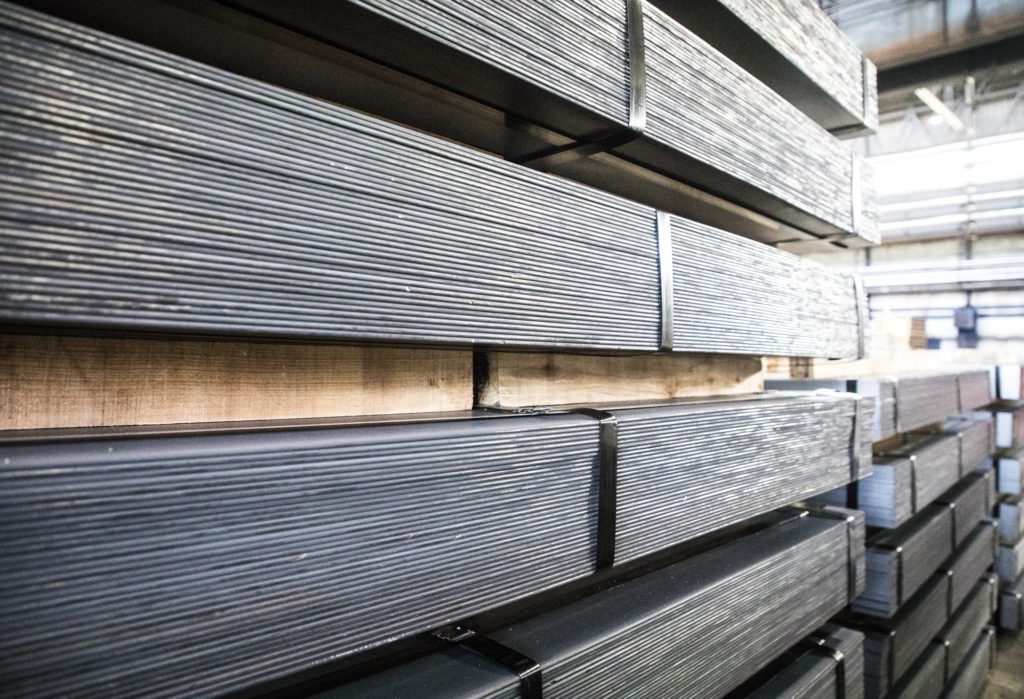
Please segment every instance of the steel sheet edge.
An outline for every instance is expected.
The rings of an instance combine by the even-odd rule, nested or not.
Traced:
[[[581,350],[658,351],[667,328],[674,350],[855,358],[862,350],[864,300],[852,277],[686,219],[672,216],[673,313],[665,317],[656,210],[331,104],[208,67],[7,4],[0,4],[0,130],[4,161],[0,176],[1,273],[0,320],[13,324],[111,330],[348,341]],[[750,284],[758,294],[737,293],[736,283]]]
[[[487,415],[418,423],[403,421],[320,429],[14,443],[0,447],[0,513],[5,525],[0,590],[5,595],[2,676],[7,695],[130,693],[210,695],[295,672],[480,612],[588,575],[595,570],[602,457],[600,422],[585,414]],[[610,411],[619,424],[616,563],[682,542],[847,481],[869,454],[855,424],[856,396],[796,395],[690,402]]]
[[[487,635],[491,638],[540,664],[544,697],[607,696],[627,685],[635,697],[694,696],[723,696],[821,624],[848,602],[850,560],[860,561],[863,542],[863,520],[855,515],[854,521],[813,515],[793,518],[776,526]],[[457,646],[346,684],[318,696],[325,697],[392,696],[519,697],[518,676]]]

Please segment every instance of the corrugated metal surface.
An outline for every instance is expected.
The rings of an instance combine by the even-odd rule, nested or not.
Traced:
[[[4,72],[0,113],[5,163],[0,211],[5,279],[0,315],[7,322],[150,331],[343,340],[550,348],[654,351],[661,346],[660,289],[655,210],[345,109],[4,4],[0,8]],[[766,354],[857,356],[858,323],[852,278],[712,229],[675,219],[676,350]],[[756,301],[730,290],[738,277],[759,279]],[[800,278],[804,295],[789,290],[783,273]],[[710,274],[718,281],[714,297],[703,293]],[[739,317],[750,330],[734,330]]]
[[[747,694],[742,688],[729,696],[746,696],[752,699],[775,699],[779,697],[793,697],[829,699],[833,698],[859,699],[864,693],[863,660],[863,633],[829,624],[804,640],[781,657],[785,662],[776,671],[773,666],[771,676]],[[843,659],[837,661],[830,649],[838,650]],[[823,641],[824,647],[816,646]]]
[[[626,686],[636,697],[691,696],[720,696],[741,683],[847,603],[849,536],[846,521],[813,517],[798,518],[488,635],[541,664],[545,697],[615,696]],[[446,696],[516,696],[518,679],[506,670],[504,684],[493,681],[493,668],[459,647],[346,684],[325,696],[379,696],[384,692],[393,697]],[[851,525],[860,530],[863,521]]]

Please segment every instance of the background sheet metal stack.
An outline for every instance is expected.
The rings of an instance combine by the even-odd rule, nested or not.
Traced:
[[[778,697],[831,697],[851,699],[863,697],[864,689],[863,662],[863,633],[832,624],[828,624],[805,638],[729,695],[730,699],[745,697],[752,699],[774,699]]]
[[[961,371],[958,376],[958,391],[959,413],[967,413],[988,406],[993,400],[993,394],[991,384],[991,371],[987,369],[978,369],[974,370]]]
[[[948,683],[952,682],[959,669],[968,661],[975,642],[991,621],[996,609],[998,589],[997,581],[993,576],[978,581],[967,598],[951,617],[949,621],[936,637],[936,641],[943,647],[945,658],[945,676]]]
[[[994,459],[996,474],[996,487],[999,493],[1014,496],[1021,496],[1024,492],[1022,488],[1022,463],[1024,463],[1024,447],[1015,451],[1011,450],[1000,452]]]
[[[995,424],[995,439],[997,447],[1006,449],[1017,448],[1024,444],[1024,406],[1014,403],[1008,404],[999,404],[993,409]]]
[[[793,518],[772,528],[557,609],[486,635],[540,664],[545,697],[601,696],[627,685],[639,696],[722,696],[818,626],[848,602],[851,562],[862,557],[863,522],[813,516]],[[373,696],[411,697],[428,696],[516,696],[519,678],[457,645],[447,650],[344,685],[326,696],[350,697]]]
[[[1005,586],[1000,593],[999,603],[998,624],[999,628],[1015,631],[1021,630],[1024,626],[1024,579],[1020,579],[1013,586]]]
[[[958,373],[942,373],[917,376],[903,376],[895,377],[896,387],[896,421],[898,433],[904,433],[942,422],[960,411]]]
[[[865,59],[857,48],[813,3],[802,0],[785,0],[769,5],[753,0],[653,0],[654,4],[675,18],[830,131],[846,134],[876,129],[878,120],[875,66]]]
[[[516,347],[654,351],[666,347],[660,298],[667,281],[659,266],[658,214],[652,209],[348,110],[2,4],[0,18],[4,76],[0,114],[7,166],[0,209],[4,230],[0,318],[8,323],[135,331]],[[844,357],[860,354],[863,318],[853,279],[784,253],[675,217],[671,219],[673,260],[675,329],[670,335],[675,350]],[[721,293],[747,278],[759,294]]]
[[[1012,542],[1004,542],[1000,544],[996,564],[996,569],[1003,583],[1012,584],[1024,575],[1024,536]]]
[[[714,223],[727,215],[740,226],[753,220],[729,211],[734,203],[780,220],[790,228],[781,239],[841,236],[878,242],[872,179],[850,149],[792,105],[680,24],[646,2],[607,0],[582,5],[566,1],[541,4],[524,12],[513,0],[489,0],[480,3],[362,0],[340,3],[305,0],[285,4],[264,0],[242,0],[231,4],[236,26],[247,22],[300,31],[322,57],[326,45],[402,71],[413,84],[403,86],[408,92],[441,91],[442,109],[426,117],[400,105],[369,99],[356,90],[332,89],[332,97],[396,121],[404,121],[501,153],[511,134],[532,145],[509,152],[511,157],[647,201],[658,188],[633,165],[654,170],[701,190],[688,196],[685,188],[673,187],[680,215],[711,209],[704,222]],[[102,15],[39,0],[36,4],[102,21]],[[146,34],[145,18],[128,18],[114,24]],[[218,56],[183,42],[170,42],[170,48]],[[198,2],[194,12],[217,17],[216,9]],[[608,149],[621,158],[581,157]],[[764,225],[764,235],[778,239],[778,225]],[[510,128],[504,116],[513,115],[518,128]],[[798,142],[802,158],[790,157]],[[715,205],[703,192],[722,198]],[[548,131],[534,140],[538,126]],[[455,110],[458,120],[444,119]]]
[[[985,684],[987,674],[995,662],[996,646],[994,630],[989,628],[981,633],[975,641],[968,655],[956,675],[952,680],[944,697],[955,699],[962,697],[976,697],[980,696]]]
[[[959,449],[960,473],[961,477],[983,466],[986,461],[991,458],[994,450],[994,438],[992,420],[987,417],[959,417],[948,420],[943,429],[944,433],[957,435],[959,439]]]
[[[600,422],[584,414],[484,415],[416,423],[402,420],[340,427],[272,432],[40,443],[0,447],[0,507],[6,527],[0,583],[12,619],[1,642],[8,690],[13,695],[105,687],[121,692],[145,692],[162,686],[184,693],[219,693],[299,670],[464,617],[588,575],[595,570],[598,529],[598,484],[604,479]],[[619,422],[614,560],[628,560],[684,541],[850,480],[868,455],[854,425],[858,398],[847,394],[760,396],[737,400],[691,401],[611,412]]]
[[[896,434],[896,413],[895,380],[889,377],[866,377],[864,378],[838,379],[772,379],[764,381],[766,390],[829,390],[855,393],[873,398],[872,441],[878,441],[888,439]]]
[[[1018,401],[1024,398],[1022,394],[1022,385],[1024,385],[1024,366],[1017,364],[999,364],[994,367],[992,378],[993,392],[996,398],[1005,401]]]

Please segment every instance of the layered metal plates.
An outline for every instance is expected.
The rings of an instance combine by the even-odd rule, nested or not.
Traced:
[[[752,699],[774,699],[778,697],[808,697],[857,699],[864,695],[863,658],[863,633],[830,624],[808,636],[749,681],[728,696]]]
[[[896,407],[895,380],[887,377],[866,377],[864,378],[838,379],[771,379],[765,381],[765,388],[769,390],[829,390],[855,393],[873,398],[872,440],[877,442],[896,435]]]
[[[1018,401],[1024,398],[1021,388],[1024,383],[1024,366],[1017,364],[1001,364],[994,367],[993,386],[995,395],[998,399],[1006,401]]]
[[[992,420],[986,416],[976,417],[959,417],[948,420],[943,429],[944,433],[957,435],[959,439],[960,463],[960,475],[964,476],[982,466],[985,461],[991,457],[994,450],[994,434]]]
[[[977,582],[969,595],[951,617],[949,621],[935,639],[943,646],[945,653],[946,678],[951,679],[970,654],[971,649],[979,635],[990,623],[997,608],[998,582],[994,576],[990,576]]]
[[[996,522],[989,520],[977,525],[971,535],[959,546],[954,554],[943,566],[950,578],[949,610],[952,611],[960,606],[973,588],[977,580],[987,577],[986,573],[996,560],[998,541]]]
[[[488,638],[539,664],[545,697],[609,696],[628,686],[635,697],[692,696],[720,696],[729,692],[838,611],[847,601],[852,547],[862,546],[863,523],[813,516],[794,518],[779,525],[548,612],[488,634]],[[518,696],[519,676],[455,643],[450,649],[350,682],[325,695],[341,697]]]
[[[1024,494],[1022,490],[1022,464],[1024,464],[1024,449],[1013,451],[1000,452],[993,460],[995,475],[996,488],[999,493],[1017,496]]]
[[[12,324],[68,326],[119,331],[533,348],[640,351],[673,350],[848,357],[859,355],[864,305],[851,278],[778,251],[595,190],[349,110],[5,4],[0,6],[4,80],[0,108],[5,163],[0,204],[4,280],[0,301],[0,319]],[[759,293],[722,293],[742,277]]]
[[[1020,448],[1024,443],[1024,407],[1015,403],[999,405],[993,409],[995,424],[995,442],[997,447],[1003,449],[1011,449]]]
[[[945,651],[941,645],[932,642],[922,653],[891,691],[889,695],[903,699],[934,699],[942,694],[945,684]]]
[[[850,480],[870,452],[855,426],[858,398],[849,394],[756,397],[738,400],[686,401],[654,407],[614,410],[606,419],[578,413],[519,415],[486,413],[416,423],[414,417],[330,428],[19,444],[0,447],[0,507],[6,527],[0,583],[11,619],[0,645],[4,655],[5,689],[11,696],[81,692],[212,694],[270,680],[474,614],[588,575],[596,569],[600,534],[618,562],[671,546]],[[617,479],[606,454],[606,421],[618,422]],[[599,522],[599,500],[614,507],[617,530]]]
[[[718,0],[711,2],[692,0],[652,0],[655,4],[829,130],[844,134],[876,129],[878,121],[875,66],[867,61],[856,47],[814,3],[803,0],[786,0],[770,5],[754,0]]]
[[[1024,628],[1024,576],[1012,585],[1006,586],[1000,591],[997,621],[999,628],[1014,631],[1018,631]]]
[[[896,432],[901,433],[909,432],[933,424],[940,423],[959,412],[959,378],[957,372],[916,376],[904,376],[894,377],[896,385]]]
[[[981,696],[984,689],[987,676],[995,661],[996,645],[994,629],[986,628],[976,639],[967,657],[961,665],[943,695],[944,699],[974,699]]]
[[[1021,511],[1022,501],[1020,496],[1003,495],[999,499],[995,515],[999,523],[999,531],[1001,543],[1010,544],[1019,540],[1024,534],[1024,518]]]
[[[966,413],[989,405],[993,399],[991,383],[991,371],[987,368],[960,372],[958,376],[958,388],[959,412]]]
[[[1024,574],[1024,535],[1012,542],[1000,544],[996,561],[996,570],[1004,583],[1013,584]]]

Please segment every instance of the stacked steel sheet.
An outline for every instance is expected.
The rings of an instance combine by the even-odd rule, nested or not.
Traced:
[[[1011,584],[1017,581],[1024,573],[1024,535],[1012,542],[1000,544],[995,566],[1000,578],[1004,583]]]
[[[11,618],[2,641],[7,689],[13,695],[105,688],[118,693],[144,693],[159,687],[175,693],[214,694],[287,674],[449,622],[588,575],[600,566],[637,558],[850,480],[870,460],[856,425],[858,398],[844,393],[675,402],[644,408],[540,414],[472,413],[428,420],[414,416],[378,421],[342,420],[337,426],[219,434],[187,432],[174,436],[17,443],[0,448],[0,506],[6,526],[0,582]]]
[[[1019,540],[1024,534],[1024,519],[1021,512],[1022,496],[1003,495],[998,499],[996,515],[999,525],[999,530],[1001,543],[1010,544]]]
[[[984,688],[987,676],[995,661],[996,647],[994,629],[986,628],[976,639],[968,655],[949,684],[943,697],[950,699],[973,699],[980,697]]]
[[[864,685],[863,668],[863,634],[857,631],[830,624],[806,637],[764,669],[730,694],[730,698],[747,697],[751,699],[773,699],[777,697],[798,697],[809,696],[854,699],[863,696]]]
[[[771,5],[751,0],[717,0],[713,2],[693,0],[652,0],[655,4],[829,130],[843,135],[877,129],[877,94],[875,68],[815,4],[804,0],[787,0]]]
[[[851,623],[860,624],[865,634],[865,695],[870,698],[885,696],[911,668],[917,659],[944,625],[948,617],[947,605],[949,577],[937,573],[892,619],[850,619]]]
[[[845,379],[771,379],[765,381],[765,388],[769,390],[829,390],[855,393],[873,398],[872,441],[878,441],[890,438],[896,434],[896,414],[895,379],[884,377],[864,377]]]
[[[828,504],[846,504],[864,511],[869,525],[874,527],[893,528],[900,526],[957,482],[959,475],[959,451],[957,435],[927,435],[916,439],[888,454],[875,457],[872,476],[863,479],[853,488],[843,488],[824,494],[815,499]]]
[[[958,390],[959,412],[966,413],[989,405],[993,399],[991,383],[991,372],[986,368],[959,372],[958,378]]]
[[[864,302],[851,277],[743,239],[359,113],[65,23],[11,5],[0,4],[4,81],[0,89],[0,140],[6,157],[0,208],[3,286],[0,320],[11,324],[67,326],[122,331],[588,350],[689,351],[853,357],[861,351]],[[758,293],[726,293],[742,278]]]
[[[989,521],[977,525],[974,532],[916,594],[889,619],[852,615],[847,618],[848,623],[865,631],[865,661],[866,695],[870,697],[884,697],[901,682],[912,682],[908,677],[924,652],[930,642],[976,590],[979,581],[993,562],[994,554],[995,529]],[[991,605],[992,583],[985,581],[987,604]]]
[[[896,387],[896,431],[903,434],[932,424],[941,423],[959,411],[959,386],[957,373],[916,375],[895,377]]]
[[[982,466],[985,461],[990,458],[994,450],[994,437],[992,421],[987,415],[977,417],[958,417],[948,420],[944,426],[943,432],[957,435],[959,440],[960,462],[960,475],[964,476]]]
[[[999,405],[994,409],[995,431],[995,443],[997,448],[1008,449],[1020,448],[1024,443],[1024,406],[1015,404]]]
[[[996,475],[996,487],[999,493],[1017,496],[1024,494],[1022,490],[1022,463],[1024,463],[1024,448],[1014,451],[1000,452],[994,459],[994,464]]]
[[[395,68],[426,82],[556,133],[513,157],[606,187],[625,180],[633,197],[645,197],[652,188],[649,179],[638,175],[634,163],[779,220],[801,232],[819,236],[846,235],[878,242],[870,176],[861,180],[853,152],[806,115],[671,17],[642,0],[542,3],[525,11],[513,0],[468,3],[449,1],[428,5],[418,0],[356,0],[331,4],[328,12],[318,0],[279,3],[268,0],[242,0],[232,4],[246,16],[299,31],[306,37]],[[448,135],[444,118],[427,123],[444,135],[467,137],[462,131]],[[583,158],[606,150],[622,158],[609,167],[608,158]],[[416,117],[386,106],[384,116],[408,120]],[[873,112],[874,90],[868,86],[867,109]],[[496,148],[494,136],[476,142]],[[802,158],[790,157],[797,143]],[[611,175],[593,168],[612,167]],[[522,128],[530,136],[537,129]]]
[[[1001,590],[999,598],[998,624],[999,628],[1014,631],[1018,631],[1024,627],[1024,578],[1020,578],[1012,586],[1006,586]]]
[[[866,579],[865,592],[855,600],[851,607],[853,611],[870,616],[891,617],[934,573],[940,563],[952,554],[954,546],[951,534],[953,530],[953,509],[947,506],[932,504],[898,529],[877,531],[868,538],[866,552]]]
[[[891,690],[888,696],[910,699],[921,699],[938,697],[942,694],[945,684],[945,652],[941,645],[932,642],[922,653],[911,667]]]
[[[604,696],[626,686],[639,696],[722,696],[824,622],[848,602],[852,549],[862,545],[863,522],[814,516],[794,517],[776,526],[526,620],[486,634],[486,638],[537,664],[544,697]],[[341,697],[516,696],[522,681],[516,673],[484,658],[456,642],[447,650],[347,683],[324,695]]]
[[[993,575],[978,581],[967,598],[954,613],[947,624],[935,638],[943,646],[945,653],[945,676],[950,680],[969,655],[971,648],[979,635],[990,622],[997,608],[998,582]]]
[[[896,529],[875,531],[866,542],[866,582],[864,594],[850,606],[854,612],[870,616],[892,617],[905,601],[909,600],[938,568],[992,510],[989,473],[984,472],[971,473],[907,522]]]

